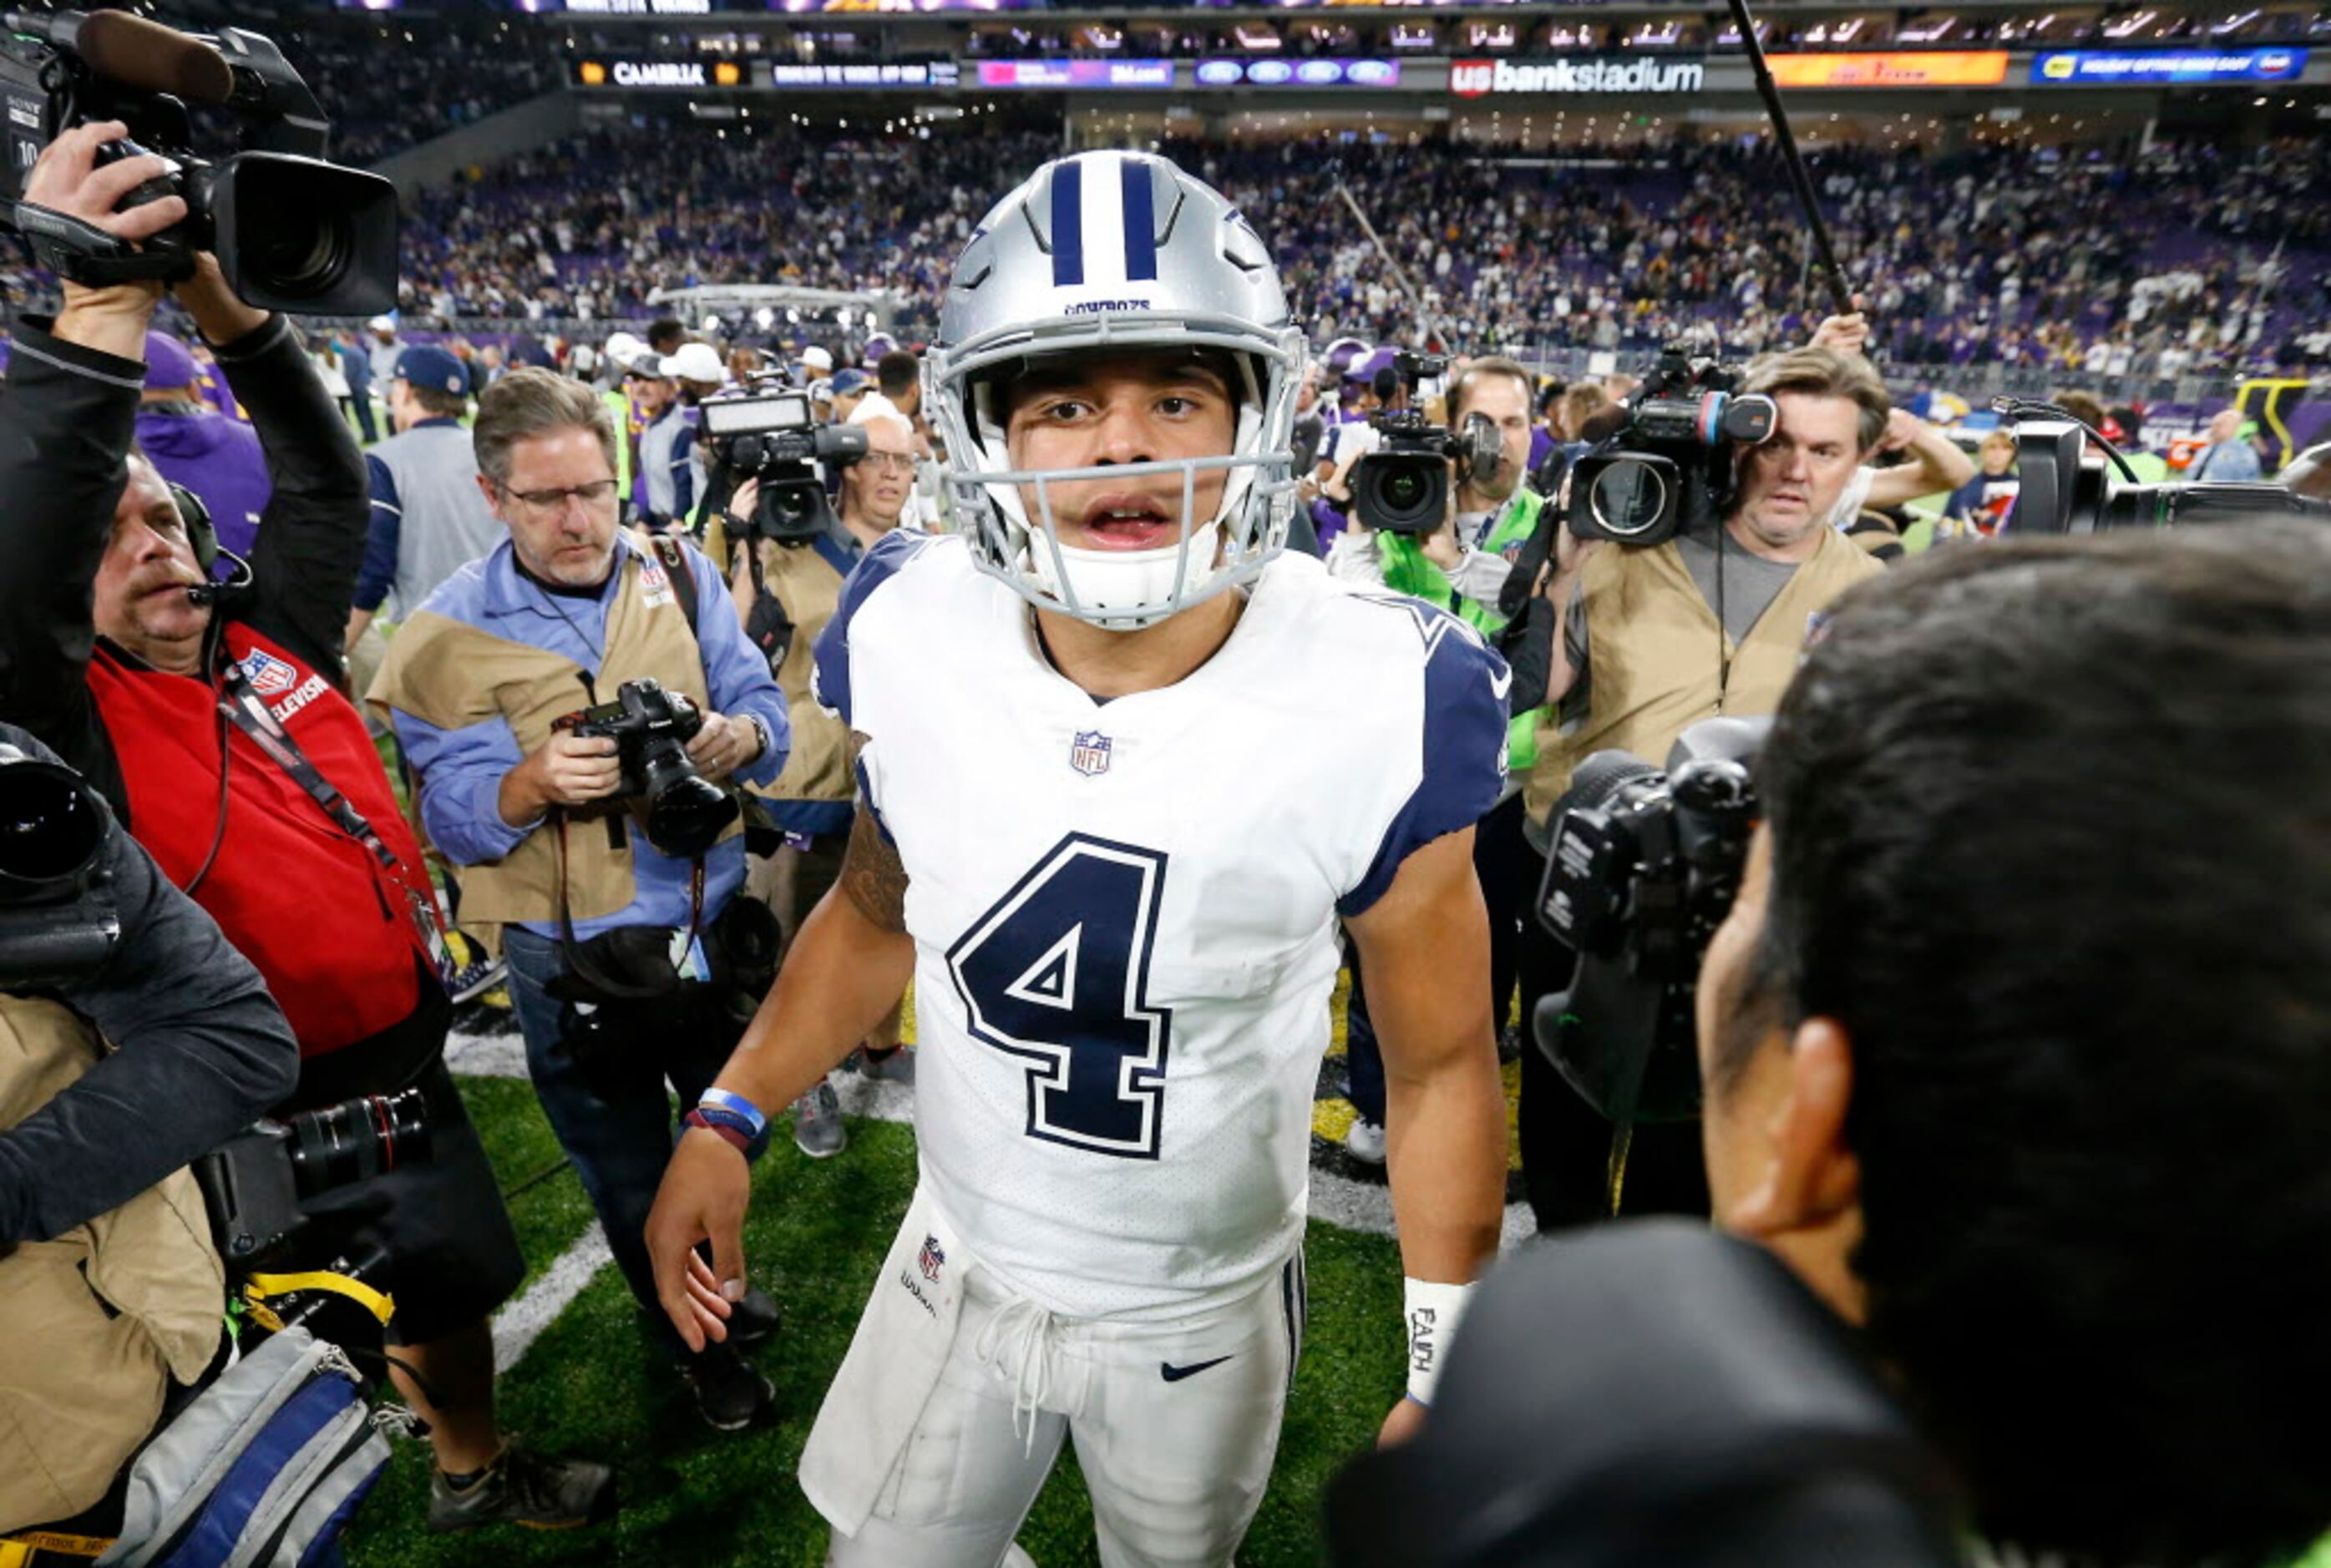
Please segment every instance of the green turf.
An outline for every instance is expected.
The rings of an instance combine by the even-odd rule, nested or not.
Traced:
[[[577,1177],[566,1162],[528,1080],[465,1078],[459,1080],[463,1099],[478,1129],[509,1211],[528,1266],[526,1284],[576,1241],[593,1221],[592,1209]]]
[[[428,1460],[421,1445],[400,1444],[396,1461],[347,1538],[354,1568],[490,1568],[535,1563],[819,1564],[826,1532],[793,1480],[801,1446],[913,1187],[916,1153],[909,1126],[854,1121],[849,1152],[834,1161],[809,1162],[781,1137],[758,1169],[747,1240],[749,1270],[780,1300],[787,1318],[778,1339],[756,1354],[778,1391],[778,1419],[743,1435],[720,1437],[696,1422],[669,1374],[649,1354],[621,1279],[610,1268],[547,1329],[502,1385],[503,1421],[538,1445],[613,1459],[622,1474],[623,1514],[613,1526],[556,1535],[500,1528],[465,1537],[432,1537],[422,1529]],[[1313,1225],[1308,1245],[1312,1314],[1272,1485],[1239,1561],[1251,1568],[1318,1562],[1317,1508],[1324,1484],[1344,1457],[1365,1447],[1400,1383],[1398,1253],[1392,1240]],[[463,1079],[463,1088],[505,1183],[514,1183],[555,1161],[557,1150],[523,1081]],[[1094,1563],[1089,1514],[1071,1459],[1064,1458],[1020,1538],[1042,1568]],[[572,1173],[562,1173],[516,1196],[511,1205],[531,1269],[539,1269],[572,1240],[585,1216]]]

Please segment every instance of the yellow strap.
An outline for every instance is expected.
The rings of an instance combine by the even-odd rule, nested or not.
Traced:
[[[34,1552],[44,1552],[92,1559],[100,1556],[115,1544],[115,1538],[101,1538],[50,1530],[30,1529],[16,1532],[12,1537],[0,1541],[0,1568],[21,1568],[31,1562]]]
[[[360,1305],[383,1325],[388,1323],[395,1309],[392,1297],[350,1277],[329,1271],[318,1270],[286,1274],[254,1274],[249,1277],[244,1296],[256,1316],[267,1310],[261,1306],[261,1300],[300,1291],[319,1290],[339,1295]],[[280,1324],[267,1324],[268,1314],[260,1320],[269,1327],[280,1327]]]

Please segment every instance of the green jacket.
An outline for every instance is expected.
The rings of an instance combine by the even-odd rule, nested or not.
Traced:
[[[1385,531],[1376,540],[1387,587],[1396,592],[1417,597],[1460,617],[1492,640],[1508,623],[1495,604],[1460,597],[1442,571],[1426,557],[1416,537]],[[1546,499],[1525,487],[1518,489],[1477,546],[1511,559],[1534,531]],[[1508,768],[1523,772],[1537,761],[1535,711],[1516,715],[1508,727]]]

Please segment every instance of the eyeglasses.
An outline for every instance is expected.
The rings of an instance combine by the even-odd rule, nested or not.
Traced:
[[[861,461],[877,469],[891,472],[910,473],[914,470],[917,460],[910,454],[885,452],[869,452]]]
[[[507,490],[503,492],[512,500],[538,514],[563,513],[570,500],[580,499],[587,508],[595,509],[604,507],[614,499],[618,487],[617,480],[609,479],[571,487],[525,491]]]

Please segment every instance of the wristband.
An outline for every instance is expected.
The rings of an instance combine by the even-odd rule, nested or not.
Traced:
[[[758,1138],[767,1130],[767,1117],[745,1096],[717,1088],[705,1089],[699,1098],[697,1108],[708,1110],[718,1107],[745,1118],[745,1129],[748,1136]]]
[[[683,1119],[683,1126],[709,1131],[728,1142],[750,1162],[756,1153],[753,1141],[739,1127],[712,1120],[701,1109],[690,1111]]]
[[[1429,1408],[1446,1351],[1462,1316],[1473,1285],[1426,1281],[1409,1277],[1403,1280],[1408,1355],[1407,1396]]]

